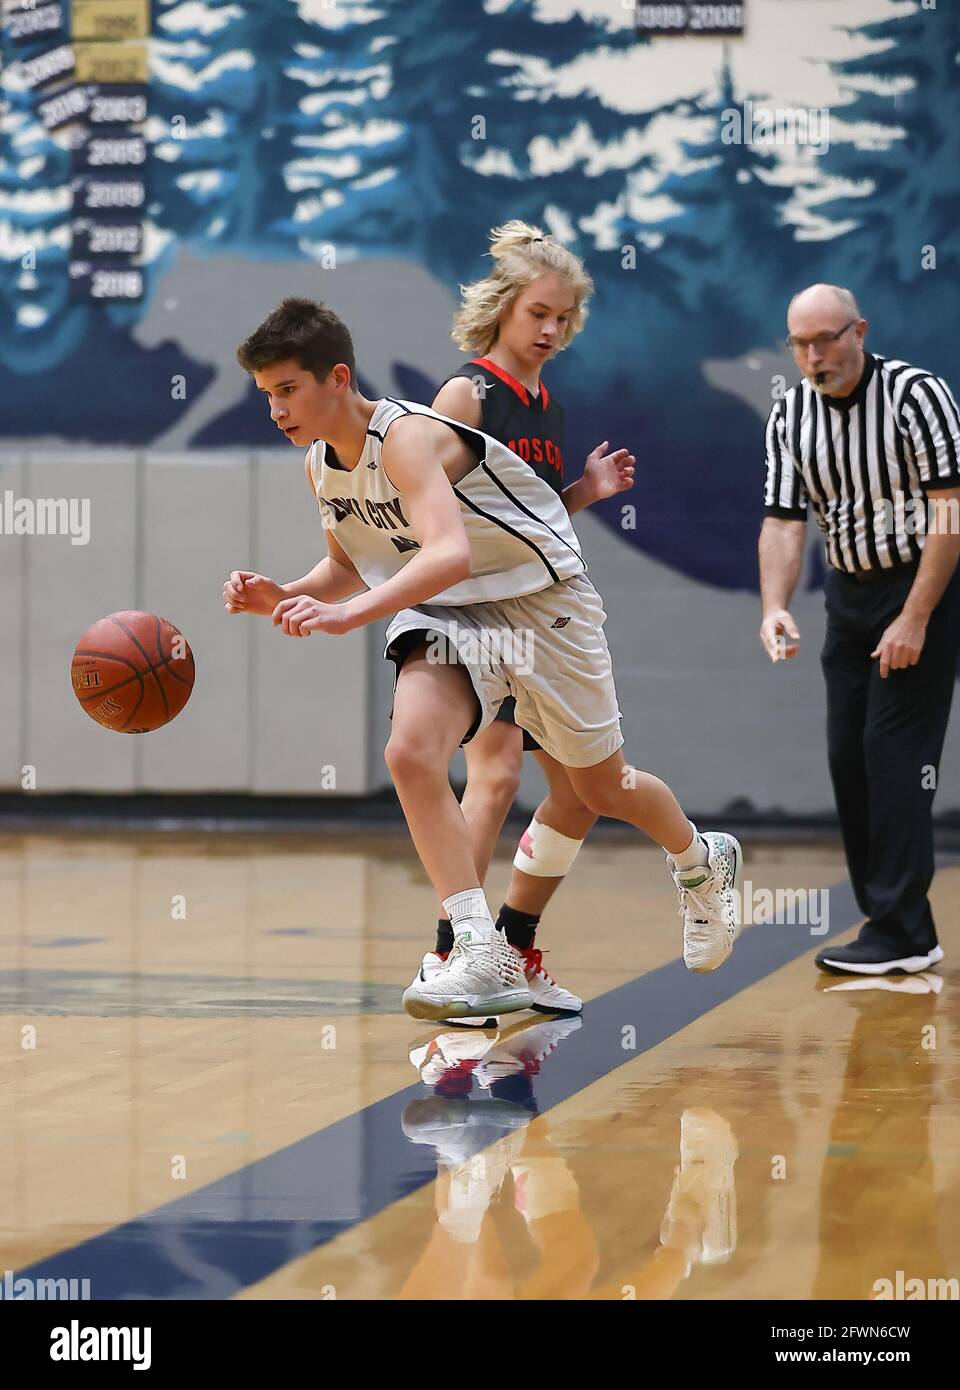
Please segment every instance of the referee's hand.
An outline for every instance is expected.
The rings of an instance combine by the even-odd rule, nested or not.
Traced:
[[[795,657],[799,651],[800,634],[789,612],[785,609],[774,609],[764,617],[760,630],[760,639],[771,661],[774,662]]]
[[[879,659],[879,676],[886,680],[890,671],[906,669],[918,663],[925,641],[926,623],[902,612],[885,630],[871,657]]]

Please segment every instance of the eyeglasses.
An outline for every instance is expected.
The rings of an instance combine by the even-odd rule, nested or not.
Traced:
[[[804,351],[812,347],[822,350],[828,347],[846,333],[858,320],[851,320],[840,329],[833,332],[825,332],[808,339],[800,338],[789,334],[785,340],[785,345],[792,351]]]

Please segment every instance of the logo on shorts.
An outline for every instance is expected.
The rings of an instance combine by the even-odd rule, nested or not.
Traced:
[[[571,620],[569,616],[565,617],[561,617],[555,620],[551,625],[551,629],[563,629]]]

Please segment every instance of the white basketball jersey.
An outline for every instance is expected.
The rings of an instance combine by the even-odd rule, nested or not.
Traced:
[[[472,559],[472,576],[428,600],[432,604],[463,605],[526,595],[586,572],[579,542],[560,497],[528,464],[497,440],[419,404],[386,398],[378,401],[368,426],[365,447],[356,468],[346,470],[329,458],[323,440],[312,444],[308,459],[322,519],[370,589],[377,588],[398,572],[420,548],[411,529],[408,504],[387,476],[381,461],[383,442],[390,425],[404,414],[426,415],[450,425],[479,454],[477,465],[453,487],[460,504]]]

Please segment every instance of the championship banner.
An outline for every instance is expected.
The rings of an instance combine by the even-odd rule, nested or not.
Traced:
[[[73,180],[73,207],[75,215],[108,216],[116,220],[116,215],[125,213],[140,216],[146,203],[146,185],[143,177],[110,177],[106,175],[84,173]]]
[[[77,42],[74,46],[76,58],[76,76],[79,81],[108,84],[133,84],[146,85],[149,79],[148,53],[146,43],[102,42]]]
[[[75,41],[124,41],[146,39],[150,32],[150,9],[149,0],[73,0],[71,16],[72,36]]]
[[[70,298],[75,301],[109,304],[137,302],[144,297],[145,271],[131,260],[142,253],[144,242],[143,216],[146,204],[146,174],[149,152],[142,130],[147,117],[149,68],[147,43],[151,18],[149,0],[73,0],[70,22],[79,80],[89,83],[90,103],[86,118],[86,139],[74,152],[74,214],[70,269]]]
[[[107,303],[137,302],[142,299],[145,287],[145,279],[143,270],[124,261],[101,265],[88,261],[72,260],[69,267],[70,298],[75,301]]]
[[[17,60],[10,64],[7,70],[17,84],[32,90],[55,82],[59,82],[73,76],[75,65],[74,48],[69,44],[64,44],[29,58]]]
[[[79,172],[95,172],[101,169],[116,169],[143,168],[147,160],[146,142],[142,135],[136,134],[107,135],[97,132],[90,135],[85,144],[74,153],[76,166]]]
[[[61,41],[66,39],[66,5],[58,0],[56,3],[33,3],[29,5],[5,5],[0,18],[3,39],[15,43],[29,43]]]
[[[637,32],[653,36],[685,35],[690,36],[735,36],[744,34],[746,0],[672,0],[635,0]]]
[[[111,84],[105,91],[95,87],[91,89],[91,99],[88,117],[91,126],[136,126],[143,123],[147,116],[147,87],[141,84]]]
[[[86,86],[72,84],[38,102],[36,108],[37,115],[45,129],[52,132],[72,122],[88,116],[92,98],[92,89]]]
[[[139,223],[95,221],[89,218],[79,218],[74,220],[72,227],[72,247],[74,261],[82,261],[97,257],[138,257],[142,251],[144,238],[143,226]]]

